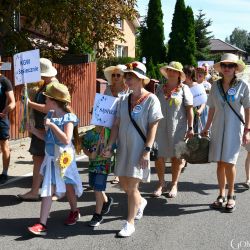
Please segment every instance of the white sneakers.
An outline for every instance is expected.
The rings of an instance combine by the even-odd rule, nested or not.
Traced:
[[[135,220],[139,220],[143,217],[143,213],[145,208],[147,204],[147,200],[143,198],[142,197],[141,203],[138,209],[137,215],[135,216]]]
[[[118,234],[119,237],[128,237],[132,235],[135,231],[135,229],[134,225],[129,223],[126,221],[126,222],[122,228],[122,229]]]

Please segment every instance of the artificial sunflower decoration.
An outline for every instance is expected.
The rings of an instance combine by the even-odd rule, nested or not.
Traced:
[[[127,64],[126,65],[128,70],[132,70],[138,66],[138,64],[136,63],[129,63]]]
[[[60,156],[58,159],[58,162],[61,169],[65,169],[66,168],[71,164],[72,160],[72,156],[66,151],[64,151]]]

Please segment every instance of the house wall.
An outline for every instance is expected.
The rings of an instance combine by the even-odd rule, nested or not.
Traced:
[[[115,45],[118,45],[127,46],[128,50],[127,51],[128,55],[126,56],[131,57],[135,57],[135,36],[136,30],[132,22],[125,20],[123,20],[123,25],[122,29],[124,34],[124,40],[127,42],[115,41]]]

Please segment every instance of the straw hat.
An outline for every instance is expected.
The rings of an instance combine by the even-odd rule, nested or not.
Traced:
[[[123,72],[123,70],[127,68],[125,67],[127,66],[123,65],[120,64],[115,66],[110,66],[104,69],[104,73],[105,77],[110,85],[112,82],[112,73],[114,73],[114,71],[118,71],[121,75],[125,74]]]
[[[41,72],[41,76],[48,77],[53,77],[57,75],[57,70],[53,67],[52,63],[49,59],[45,58],[40,58],[40,64]]]
[[[136,61],[131,63],[126,64],[126,69],[122,71],[125,73],[129,73],[127,72],[133,73],[139,78],[144,80],[144,84],[148,84],[150,81],[150,80],[146,75],[146,68],[144,64],[140,62]]]
[[[221,68],[220,63],[233,63],[237,65],[238,66],[236,70],[236,73],[242,72],[244,69],[244,65],[240,63],[238,57],[235,55],[231,53],[226,53],[222,55],[221,60],[221,61],[213,65],[214,69],[218,72],[221,72]]]
[[[183,71],[183,67],[181,63],[176,61],[173,61],[169,63],[169,65],[164,66],[160,68],[160,71],[162,75],[166,78],[168,78],[167,72],[167,68],[168,69],[174,70],[180,72],[180,76],[182,81],[185,81],[186,77],[184,72]]]
[[[58,82],[51,82],[46,88],[46,92],[43,92],[43,96],[44,95],[48,97],[59,101],[64,102],[70,103],[71,101],[71,97],[69,92],[67,86]]]

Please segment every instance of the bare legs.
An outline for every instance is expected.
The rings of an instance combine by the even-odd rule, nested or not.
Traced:
[[[159,157],[155,162],[155,167],[158,177],[159,180],[157,188],[154,192],[153,195],[157,197],[161,195],[164,187],[165,187],[165,181],[164,177],[165,173],[165,159],[163,157]]]
[[[248,152],[245,162],[245,166],[246,178],[246,184],[247,182],[249,186],[250,180],[250,152]]]
[[[2,154],[3,171],[4,174],[5,172],[6,176],[8,171],[10,160],[10,154],[9,141],[7,140],[0,140],[0,143]]]
[[[133,224],[134,224],[134,219],[137,214],[139,206],[140,206],[142,198],[140,193],[138,189],[139,187],[140,180],[135,178],[130,177],[126,177],[122,176],[123,177],[119,177],[120,182],[121,186],[128,196],[128,214],[127,219],[128,223]]]

